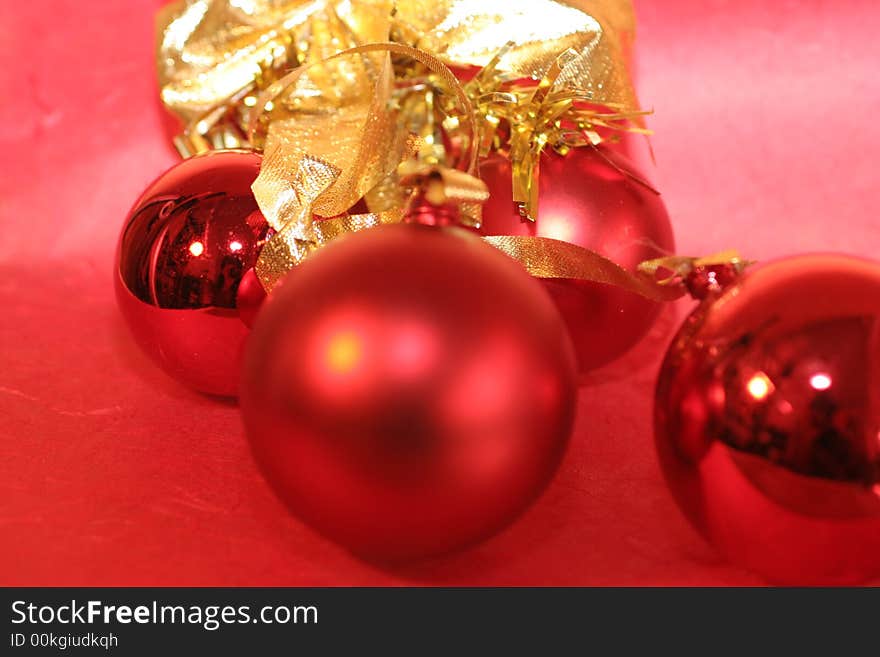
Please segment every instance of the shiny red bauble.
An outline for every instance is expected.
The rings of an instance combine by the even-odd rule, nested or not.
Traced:
[[[262,157],[250,151],[218,151],[190,158],[171,168],[150,185],[133,207],[123,229],[117,253],[115,280],[118,304],[136,340],[146,353],[175,379],[205,393],[229,396],[237,394],[242,343],[249,331],[247,325],[262,299],[261,291],[247,285],[247,294],[240,295],[240,282],[254,278],[252,270],[270,229],[258,208],[250,187],[258,174]]]
[[[566,241],[599,253],[632,272],[641,261],[668,255],[674,251],[674,240],[665,206],[656,192],[627,175],[608,161],[610,157],[621,167],[633,169],[620,154],[592,148],[577,148],[563,156],[551,152],[542,154],[539,181],[539,216],[535,222],[522,218],[512,200],[511,162],[499,154],[481,162],[480,175],[492,194],[484,206],[481,232],[486,235],[521,235],[545,237]],[[565,279],[544,279],[544,284],[554,299],[569,329],[582,373],[612,361],[630,348],[647,332],[659,313],[660,304],[611,285]]]
[[[819,255],[791,258],[763,266],[713,300],[709,300],[687,320],[666,357],[658,383],[655,415],[657,448],[666,477],[679,504],[699,530],[730,559],[780,583],[813,584],[855,583],[880,574],[880,277],[880,264],[844,256]]]
[[[519,264],[462,229],[402,224],[374,228],[338,239],[295,268],[280,285],[258,318],[247,347],[240,397],[242,414],[255,456],[273,486],[296,515],[358,555],[378,561],[399,561],[444,553],[484,538],[508,524],[547,484],[562,457],[572,425],[576,393],[573,351],[563,323],[546,292]]]

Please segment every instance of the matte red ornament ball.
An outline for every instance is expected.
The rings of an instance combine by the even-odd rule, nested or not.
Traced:
[[[248,325],[264,297],[252,270],[270,230],[253,197],[251,185],[259,173],[261,157],[252,151],[215,151],[190,158],[171,168],[149,186],[135,204],[126,221],[119,242],[114,277],[118,304],[132,333],[144,352],[175,379],[202,392],[233,397],[238,389],[242,343],[249,332]]]
[[[522,217],[512,199],[511,164],[504,156],[495,155],[481,163],[480,174],[491,194],[483,209],[482,234],[538,236],[562,240],[595,251],[631,271],[642,261],[674,253],[673,234],[664,204],[656,192],[621,171],[635,169],[623,156],[601,147],[572,149],[565,157],[552,152],[542,153],[539,182],[539,215],[535,223]],[[634,345],[650,328],[660,311],[660,304],[613,286],[567,279],[543,279],[544,284],[554,299],[570,331],[582,374],[616,359]],[[619,166],[610,164],[609,157]]]
[[[763,266],[706,303],[688,319],[667,353],[657,388],[655,415],[656,442],[664,474],[678,502],[694,525],[728,558],[763,575],[772,582],[788,584],[833,584],[861,582],[880,573],[880,289],[880,264],[840,255],[811,255],[785,259]]]
[[[360,556],[379,561],[407,560],[448,552],[486,537],[512,521],[544,488],[559,464],[571,430],[576,396],[573,352],[562,320],[544,289],[517,263],[463,229],[403,224],[374,228],[338,239],[295,268],[272,294],[272,301],[260,313],[247,347],[240,399],[242,413],[255,457],[275,489],[297,516]]]

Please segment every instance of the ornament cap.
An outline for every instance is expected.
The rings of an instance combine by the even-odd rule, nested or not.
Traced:
[[[447,202],[439,204],[432,202],[429,193],[419,193],[412,201],[403,219],[404,223],[432,226],[461,226],[459,207],[455,204]]]

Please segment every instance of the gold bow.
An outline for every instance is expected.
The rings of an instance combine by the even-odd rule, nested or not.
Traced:
[[[428,51],[453,68],[484,67],[491,63],[498,80],[541,79],[551,72],[561,53],[571,53],[565,69],[554,77],[554,89],[604,107],[637,112],[638,105],[628,69],[628,55],[634,35],[634,20],[630,0],[310,0],[178,0],[164,7],[157,16],[157,70],[162,101],[185,124],[184,134],[175,142],[184,155],[210,148],[260,146],[249,143],[244,130],[253,117],[254,102],[259,93],[291,69],[326,59],[341,51],[361,45],[390,40]],[[315,80],[317,93],[342,99],[364,92],[361,79],[343,74]]]
[[[267,290],[303,258],[341,234],[401,220],[418,193],[458,205],[463,223],[478,226],[487,190],[477,176],[477,156],[492,149],[508,152],[514,164],[514,199],[531,220],[538,213],[537,180],[541,149],[549,146],[559,151],[599,143],[602,129],[645,131],[628,70],[628,55],[635,31],[630,0],[179,0],[166,6],[158,15],[157,67],[162,101],[182,122],[185,130],[174,142],[184,156],[212,148],[246,147],[264,151],[263,166],[253,189],[261,210],[276,233],[260,254],[256,273]],[[554,239],[507,236],[485,240],[515,258],[533,275],[548,278],[573,278],[615,285],[656,300],[679,297],[682,288],[659,285],[646,275],[628,272],[594,252]],[[463,86],[447,67],[483,69]]]
[[[264,162],[252,190],[267,221],[277,232],[262,251],[255,272],[267,290],[272,288],[286,271],[331,238],[343,233],[401,220],[410,197],[418,190],[413,183],[437,172],[444,200],[458,202],[473,225],[478,225],[480,204],[489,196],[484,183],[475,176],[477,164],[475,113],[467,96],[449,69],[427,52],[397,43],[372,43],[345,50],[319,62],[299,67],[268,87],[256,101],[248,132],[252,135],[266,125]],[[469,134],[464,172],[455,172],[444,166],[413,162],[418,154],[406,123],[401,121],[393,83],[395,79],[390,54],[412,57],[429,68],[454,93],[461,106],[461,121]],[[340,71],[356,76],[367,91],[340,101],[339,97],[313,93],[315,78],[337,77]],[[369,193],[391,186],[400,191],[400,198],[372,195],[367,199],[368,213],[349,214],[349,210]]]

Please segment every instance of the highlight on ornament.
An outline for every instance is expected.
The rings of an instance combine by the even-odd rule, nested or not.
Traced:
[[[261,156],[253,151],[227,150],[209,152],[187,159],[163,174],[147,188],[130,212],[119,241],[114,279],[118,304],[131,332],[146,354],[172,376],[199,391],[224,396],[237,395],[241,349],[248,332],[248,313],[262,302],[263,291],[241,283],[252,277],[259,253],[272,232],[257,205],[250,188],[259,172]]]
[[[571,431],[576,393],[574,356],[564,324],[546,292],[517,263],[461,228],[426,225],[422,221],[376,228],[343,237],[308,258],[283,280],[256,324],[249,341],[241,391],[242,414],[254,454],[273,487],[298,516],[358,555],[383,562],[436,556],[471,544],[504,527],[545,488],[562,458]]]
[[[135,204],[120,238],[116,282],[119,305],[138,343],[168,374],[200,391],[240,397],[253,450],[269,480],[297,515],[355,552],[380,559],[414,558],[456,549],[489,535],[511,521],[545,487],[562,456],[572,423],[575,377],[619,357],[649,329],[662,302],[680,297],[686,290],[638,269],[641,261],[674,256],[672,232],[660,195],[629,157],[638,153],[633,137],[648,133],[628,74],[627,45],[633,25],[623,12],[602,23],[585,11],[547,0],[542,7],[511,7],[509,18],[565,13],[570,31],[536,22],[537,33],[521,44],[480,28],[482,8],[472,3],[473,30],[441,31],[453,4],[437,3],[427,12],[410,2],[317,3],[311,12],[277,12],[272,24],[249,21],[228,2],[214,0],[203,14],[184,2],[171,3],[160,12],[158,70],[162,101],[185,128],[173,141],[186,160],[161,176]],[[426,514],[445,519],[429,532],[418,520]],[[238,375],[246,342],[249,355],[243,381]]]
[[[672,342],[656,387],[655,441],[666,480],[687,517],[722,554],[776,582],[854,582],[880,573],[880,416],[871,385],[877,372],[880,275],[875,264],[836,256],[803,256],[744,272],[749,263],[732,250],[699,257],[677,255],[671,222],[652,175],[646,118],[629,75],[634,21],[628,1],[606,0],[594,14],[579,4],[550,0],[508,2],[503,15],[490,3],[444,0],[431,3],[382,0],[313,3],[308,10],[258,1],[246,12],[231,1],[172,2],[160,11],[157,59],[161,101],[182,128],[173,141],[184,160],[159,177],[135,203],[120,237],[115,278],[119,306],[138,344],[172,377],[202,392],[238,398],[252,453],[270,485],[296,517],[358,556],[386,563],[438,556],[475,544],[508,526],[544,491],[565,458],[580,382],[626,353],[650,331],[664,303],[688,296],[701,302]]]
[[[803,255],[765,264],[704,303],[687,319],[667,354],[657,388],[655,419],[657,447],[664,473],[679,504],[695,526],[730,559],[764,575],[771,583],[856,584],[880,574],[880,406],[875,388],[880,366],[880,264],[841,255]]]

